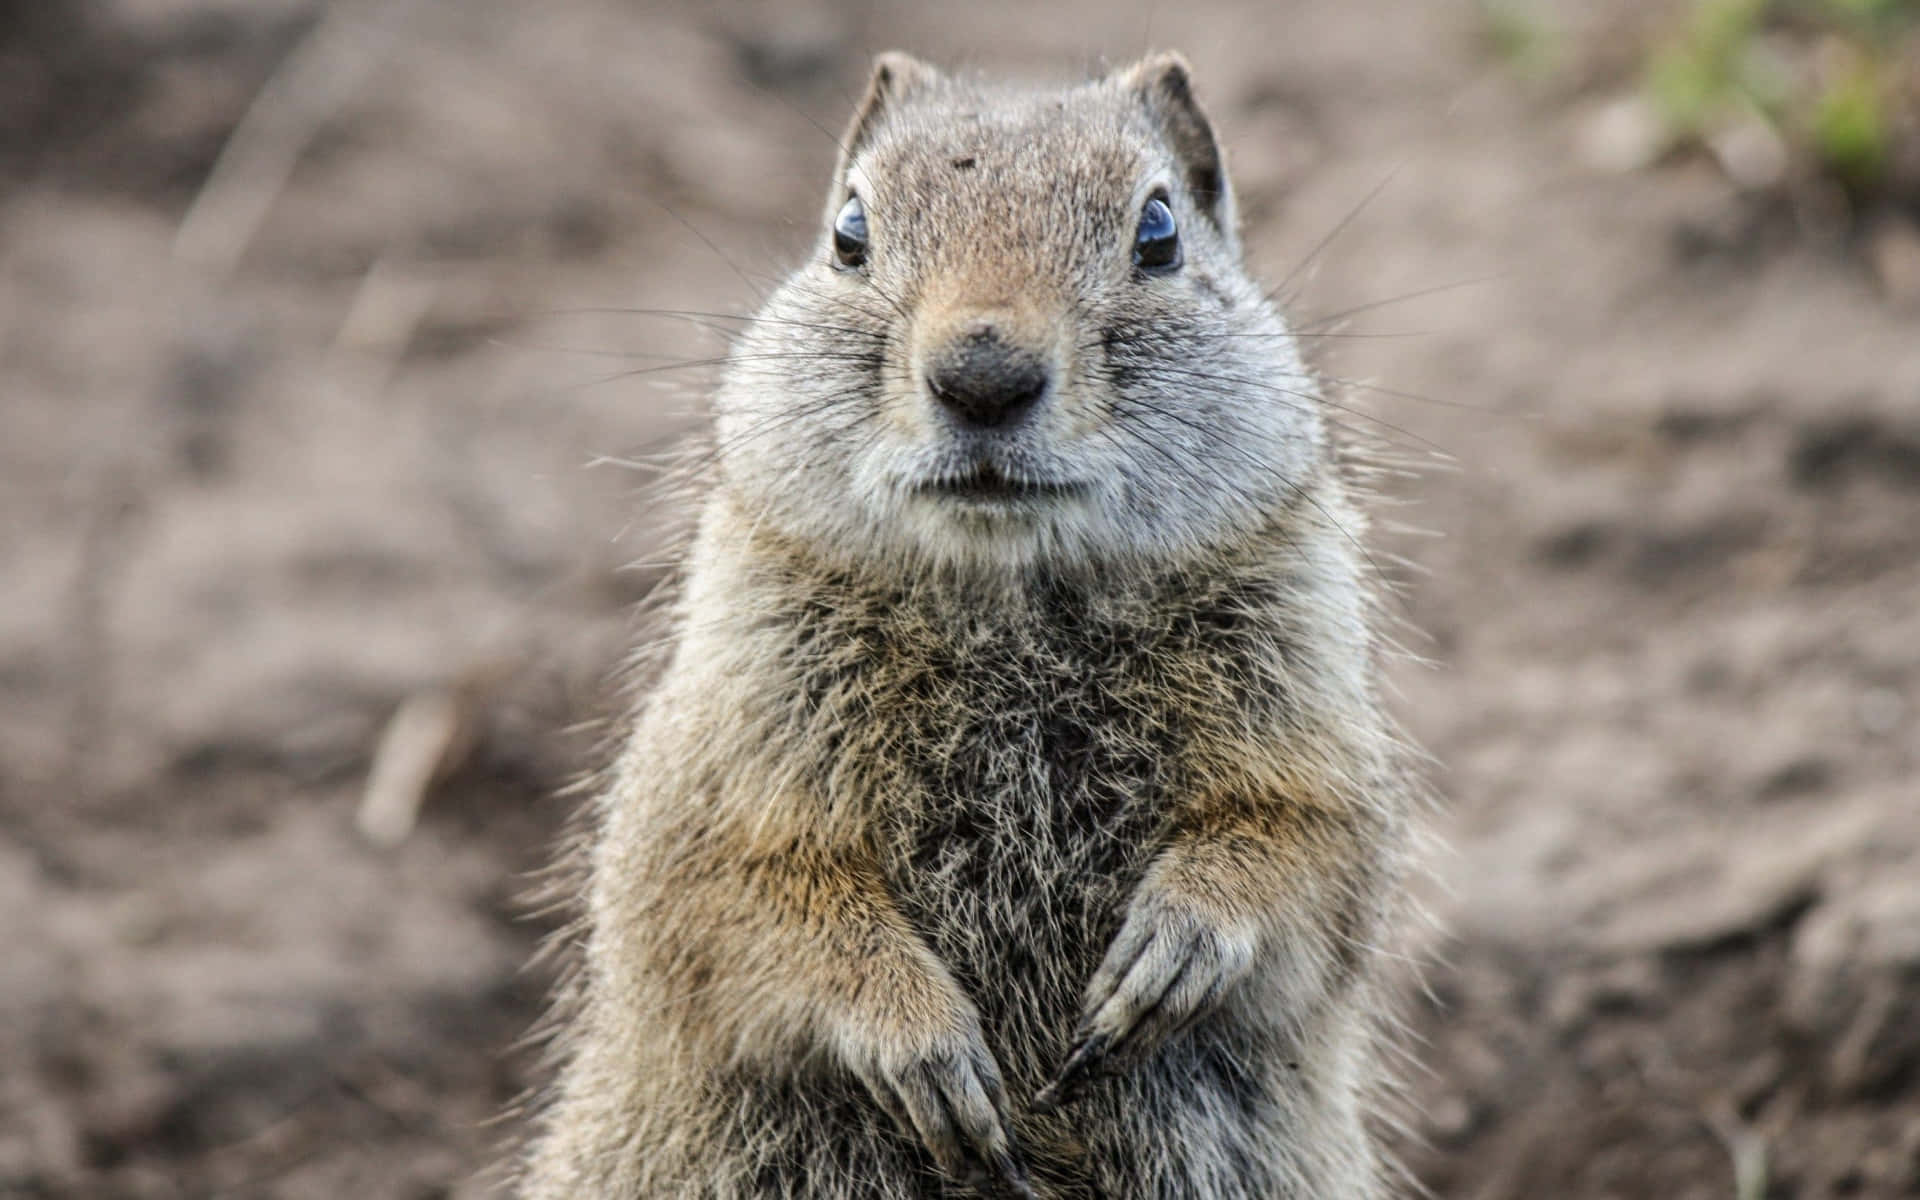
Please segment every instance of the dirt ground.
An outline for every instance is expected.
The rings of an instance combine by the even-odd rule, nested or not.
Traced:
[[[546,925],[517,902],[569,807],[557,789],[588,765],[671,511],[634,467],[698,420],[702,371],[641,372],[723,349],[705,327],[632,309],[739,311],[811,241],[838,129],[873,51],[898,44],[947,63],[1069,75],[1164,44],[1186,50],[1229,149],[1259,270],[1276,281],[1311,256],[1293,304],[1307,318],[1374,303],[1320,349],[1358,423],[1453,458],[1403,485],[1382,515],[1438,536],[1389,532],[1425,665],[1397,668],[1400,712],[1437,761],[1424,993],[1410,1003],[1410,1168],[1443,1198],[1920,1196],[1920,312],[1886,299],[1857,242],[1816,238],[1695,162],[1624,173],[1593,168],[1582,148],[1661,3],[1560,4],[1583,49],[1554,83],[1528,83],[1491,57],[1468,0],[1059,5],[441,0],[0,0],[0,1195],[102,1197],[484,1196],[506,1106],[538,1071],[521,1046],[550,977],[526,964]],[[375,744],[398,705],[448,688],[469,699],[474,744],[397,850],[370,846],[353,822]]]

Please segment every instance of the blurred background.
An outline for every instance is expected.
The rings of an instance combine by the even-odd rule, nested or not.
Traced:
[[[1411,1169],[1443,1198],[1920,1196],[1920,3],[1898,0],[1331,0],[928,4],[638,0],[0,0],[0,1195],[106,1197],[484,1196],[506,1106],[539,1072],[521,1047],[552,973],[526,964],[551,921],[520,903],[572,804],[558,790],[588,766],[677,507],[647,491],[648,465],[697,424],[718,322],[670,313],[740,313],[812,243],[840,129],[875,51],[897,45],[949,65],[1072,78],[1159,46],[1184,50],[1228,149],[1258,273],[1289,288],[1354,425],[1384,435],[1425,467],[1381,505],[1420,665],[1395,666],[1399,712],[1438,761],[1427,988],[1410,1006]]]

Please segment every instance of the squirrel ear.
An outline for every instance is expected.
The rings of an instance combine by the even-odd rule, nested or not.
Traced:
[[[889,107],[896,104],[905,96],[941,79],[937,69],[921,60],[901,51],[887,51],[876,56],[867,88],[843,139],[839,176],[843,177],[853,157],[871,136]]]
[[[1193,94],[1189,66],[1179,53],[1161,51],[1117,73],[1117,80],[1140,100],[1163,133],[1180,164],[1186,186],[1197,205],[1230,240],[1234,237],[1234,211],[1224,160],[1207,117]]]

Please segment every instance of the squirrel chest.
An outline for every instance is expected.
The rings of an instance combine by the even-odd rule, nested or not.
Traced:
[[[789,644],[809,666],[797,673],[803,700],[827,736],[813,776],[871,793],[846,800],[868,806],[880,868],[903,914],[981,1004],[988,1025],[1064,1020],[1074,1012],[1083,982],[1121,921],[1125,900],[1168,834],[1177,802],[1190,789],[1189,756],[1228,726],[1243,727],[1279,705],[1285,690],[1275,686],[1272,639],[1246,627],[1252,597],[1195,588],[1193,582],[1109,592],[1097,582],[1041,578],[1009,594],[944,604],[908,596],[812,604],[790,614]]]

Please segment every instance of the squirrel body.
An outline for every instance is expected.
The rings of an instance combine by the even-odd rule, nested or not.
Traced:
[[[1377,622],[1350,491],[1292,336],[1242,269],[1224,166],[1179,58],[1163,54],[1077,89],[1017,89],[951,78],[903,55],[883,55],[846,141],[819,253],[775,294],[736,348],[717,400],[715,476],[687,557],[666,664],[603,791],[588,844],[583,960],[555,1021],[561,1071],[521,1179],[528,1198],[779,1197],[1375,1197],[1387,1187],[1369,1112],[1380,1079],[1377,946],[1396,904],[1410,790],[1401,749],[1376,697]]]

